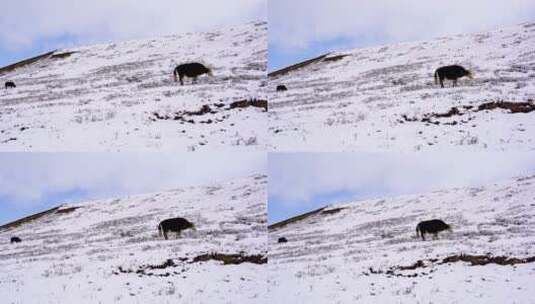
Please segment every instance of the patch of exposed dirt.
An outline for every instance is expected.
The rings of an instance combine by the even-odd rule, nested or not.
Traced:
[[[157,112],[153,112],[151,119],[152,121],[163,120],[171,120],[180,121],[183,123],[189,123],[193,124],[198,123],[204,123],[209,124],[218,122],[222,122],[226,117],[219,119],[210,119],[199,121],[195,121],[192,117],[202,116],[208,114],[216,114],[225,111],[234,110],[232,109],[241,108],[255,107],[264,108],[266,112],[268,109],[268,105],[267,100],[251,99],[246,99],[233,102],[225,109],[225,104],[220,103],[216,103],[211,105],[203,105],[199,110],[191,111],[181,111],[170,114],[163,115]]]
[[[456,125],[459,123],[466,123],[475,117],[469,117],[465,120],[455,121],[443,123],[436,119],[447,118],[458,116],[462,116],[468,113],[473,113],[488,110],[501,109],[510,110],[509,114],[522,113],[527,113],[535,111],[535,105],[531,99],[526,102],[515,102],[499,101],[489,102],[481,104],[476,108],[470,105],[457,107],[453,107],[448,111],[444,113],[425,113],[421,118],[413,117],[409,117],[405,114],[401,115],[402,119],[397,121],[401,123],[408,122],[421,122],[438,125],[440,124],[449,125]]]
[[[209,253],[211,254],[206,254],[198,256],[193,259],[192,263],[199,262],[203,262],[211,260],[214,260],[223,262],[223,265],[238,264],[244,263],[265,264],[267,263],[267,256],[261,255],[251,255],[235,254],[231,254]]]
[[[56,213],[63,214],[74,212],[75,210],[81,208],[79,207],[68,207],[70,208],[58,209],[56,212]]]
[[[324,210],[320,213],[323,214],[328,215],[337,213],[346,208],[334,208],[332,209]]]
[[[149,264],[145,265],[141,265],[133,269],[126,269],[121,266],[111,272],[115,275],[124,274],[135,274],[141,277],[144,276],[169,277],[167,276],[182,275],[184,278],[184,273],[188,271],[189,269],[188,265],[195,263],[206,262],[212,260],[223,262],[223,265],[236,265],[244,263],[265,264],[267,263],[267,255],[246,255],[242,253],[238,254],[207,253],[197,256],[192,259],[182,257],[174,259],[168,259],[162,263],[153,265]],[[163,273],[162,270],[168,270]],[[179,270],[173,268],[181,268]]]
[[[121,266],[118,267],[117,271],[111,271],[115,275],[119,275],[120,273],[129,274],[135,274],[140,277],[147,276],[166,277],[176,275],[180,275],[188,270],[184,264],[180,271],[174,270],[173,271],[159,272],[154,270],[161,270],[169,268],[174,268],[179,267],[172,259],[168,259],[161,264],[151,265],[150,264],[137,267],[137,269],[126,269]]]
[[[78,52],[73,51],[71,52],[66,52],[54,54],[51,57],[51,58],[56,59],[63,59],[71,56],[73,54]]]
[[[150,119],[154,121],[159,120],[171,120],[180,121],[184,123],[189,123],[193,124],[197,122],[190,118],[196,116],[201,116],[207,114],[215,114],[218,112],[213,110],[209,105],[203,105],[199,110],[193,111],[180,111],[173,114],[167,115],[163,115],[157,112],[153,112],[153,117]],[[198,123],[210,123],[214,122],[210,119],[206,121],[198,121]],[[223,120],[215,120],[219,122]]]
[[[505,265],[512,265],[530,263],[535,262],[535,256],[525,258],[521,258],[501,256],[496,256],[496,257],[485,255],[466,255],[462,254],[460,255],[450,256],[443,259],[441,264],[448,263],[452,263],[461,261],[464,262],[469,262],[471,266],[484,265],[490,264]]]
[[[269,73],[268,72],[268,77],[274,77],[285,74],[292,71],[302,68],[314,63],[318,62],[322,60],[330,54],[326,53],[317,57],[300,62]]]
[[[413,117],[411,118],[404,114],[402,116],[403,120],[399,120],[402,124],[404,121],[411,122],[423,122],[437,125],[442,124],[440,122],[434,119],[447,118],[455,116],[461,116],[465,114],[465,112],[463,112],[457,107],[452,107],[448,112],[442,113],[428,113],[424,114],[422,118]],[[459,122],[456,121],[446,123],[442,123],[448,125],[455,125]],[[462,108],[465,110],[472,108],[470,106]],[[473,117],[468,119],[469,120],[473,119]]]
[[[326,62],[333,61],[337,61],[342,59],[350,55],[346,54],[343,54],[345,55],[340,55],[329,57],[324,58],[323,61],[328,61]]]
[[[417,262],[411,265],[407,266],[397,266],[397,269],[402,270],[414,270],[418,268],[425,267],[424,262],[422,260],[418,260]]]
[[[477,111],[489,110],[500,109],[505,109],[510,111],[510,113],[527,113],[535,111],[535,105],[531,99],[526,102],[508,102],[504,101],[490,102],[479,105]]]
[[[318,209],[302,214],[287,219],[270,225],[268,226],[268,230],[271,230],[280,228],[292,223],[296,222],[301,221],[307,218],[318,214],[322,212],[326,207],[323,207]]]
[[[267,100],[263,100],[252,99],[248,100],[242,100],[231,103],[228,109],[228,110],[236,108],[244,108],[252,106],[252,107],[256,107],[263,108],[267,113],[268,109],[268,104]]]
[[[473,255],[462,254],[458,255],[454,255],[446,257],[441,260],[437,259],[419,260],[412,265],[404,266],[400,266],[398,265],[389,267],[387,270],[374,269],[370,267],[368,272],[362,273],[367,276],[371,274],[384,274],[390,277],[392,276],[401,277],[410,277],[425,276],[437,270],[435,269],[430,269],[429,272],[413,273],[407,274],[402,272],[415,270],[421,268],[428,268],[434,265],[439,265],[460,262],[466,262],[470,263],[470,266],[481,266],[489,264],[506,265],[512,265],[530,263],[535,262],[535,256],[525,258],[521,258],[502,256],[480,255]]]

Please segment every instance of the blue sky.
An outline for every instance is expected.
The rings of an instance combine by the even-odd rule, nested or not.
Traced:
[[[324,207],[327,203],[342,202],[355,198],[364,199],[368,197],[362,192],[359,196],[354,192],[347,190],[332,190],[326,192],[318,193],[305,202],[297,203],[294,205],[288,201],[275,195],[270,195],[268,199],[268,220],[269,224],[275,223],[293,216],[308,212],[318,208]]]
[[[16,204],[12,203],[13,199],[8,195],[0,195],[0,225],[11,221],[15,219],[21,218],[58,205],[64,202],[72,202],[83,201],[91,198],[91,194],[81,189],[74,188],[62,191],[54,191],[47,193],[35,203],[31,204]]]
[[[76,45],[158,36],[186,32],[211,30],[226,26],[267,19],[266,0],[229,0],[225,1],[199,0],[194,1],[184,0],[135,1],[125,0],[101,0],[83,1],[61,0],[20,0],[3,2],[0,18],[0,67],[29,57],[59,48]]]
[[[388,0],[370,1],[336,0],[327,1],[321,0],[270,0],[268,7],[269,33],[268,38],[268,67],[270,71],[331,51],[408,41],[423,40],[446,35],[483,31],[535,20],[535,0],[471,0],[428,1],[414,0],[398,1]]]
[[[358,41],[353,41],[347,38],[339,37],[332,39],[328,39],[321,41],[312,41],[307,47],[302,49],[300,48],[293,50],[289,50],[270,43],[268,47],[269,48],[268,55],[268,70],[271,71],[311,58],[324,54],[333,50],[342,49],[349,49],[356,45],[360,45]],[[361,46],[365,46],[364,37],[362,40]],[[370,41],[368,45],[373,45],[374,41]]]
[[[162,0],[151,2],[120,0],[100,0],[81,2],[66,0],[20,0],[3,2],[2,11],[10,13],[0,16],[0,67],[56,48],[75,45],[163,35],[182,32],[206,30],[256,20],[269,20],[268,55],[268,69],[273,70],[329,51],[404,41],[425,39],[448,34],[479,31],[522,22],[535,20],[535,0],[475,0],[471,1],[451,0],[446,2],[411,0],[404,1],[302,0],[270,0],[268,5],[268,0],[232,0],[224,1],[202,0],[193,1],[179,0]]]
[[[483,185],[524,175],[535,174],[535,158],[532,153],[495,152],[481,153],[444,151],[431,153],[271,153],[268,158],[268,173],[269,177],[268,196],[268,222],[272,223],[334,203],[355,201],[372,198],[388,197],[414,193],[423,193],[446,188]]]
[[[62,203],[123,196],[131,194],[163,191],[191,185],[197,185],[225,181],[229,179],[245,177],[254,174],[266,174],[267,169],[266,158],[263,153],[228,153],[220,152],[215,155],[211,153],[128,153],[0,153],[0,216],[0,224],[56,206]]]
[[[30,46],[11,48],[5,44],[0,44],[0,67],[29,58],[33,57],[37,55],[51,51],[55,49],[60,48],[77,45],[79,43],[77,37],[67,34],[63,34],[56,37],[41,37],[34,40]]]

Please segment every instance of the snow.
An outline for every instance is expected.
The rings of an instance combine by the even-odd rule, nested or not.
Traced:
[[[526,303],[533,303],[535,292],[532,282],[535,274],[535,263],[508,265],[489,264],[482,266],[472,266],[466,262],[444,263],[430,263],[430,259],[439,259],[458,254],[504,256],[522,258],[535,256],[535,175],[521,178],[473,188],[457,188],[427,193],[331,205],[323,211],[281,227],[272,228],[269,232],[269,257],[268,292],[273,300],[284,298],[287,303]],[[429,236],[425,242],[416,236],[415,227],[419,221],[439,218],[452,225],[452,232],[440,232],[436,240]],[[390,276],[384,273],[390,267],[414,265],[419,259],[425,262],[428,267],[396,272],[405,276]],[[287,243],[277,243],[278,238],[283,236],[289,239]],[[341,208],[338,212],[328,211]]]
[[[6,303],[177,303],[266,303],[266,264],[243,263],[238,265],[225,265],[215,261],[190,263],[195,256],[214,252],[228,254],[267,255],[267,239],[265,193],[267,178],[262,174],[218,184],[203,186],[195,186],[159,193],[139,195],[129,197],[63,205],[60,209],[81,207],[69,213],[53,213],[0,233],[0,298]],[[196,231],[186,229],[178,239],[172,232],[168,241],[158,236],[157,226],[160,221],[172,217],[184,217],[196,224]],[[156,269],[148,271],[151,275],[118,272],[119,268],[136,270],[143,265],[160,265],[170,258],[179,266],[175,268]],[[22,239],[22,243],[10,244],[10,237],[16,235]],[[179,258],[188,258],[184,263]]]
[[[420,41],[366,48],[331,53],[324,59],[281,75],[270,77],[268,89],[270,102],[269,123],[269,149],[273,151],[440,151],[447,149],[466,151],[492,150],[497,151],[535,150],[535,112],[510,114],[507,110],[469,111],[465,115],[438,119],[439,125],[404,121],[402,115],[419,118],[430,113],[447,113],[452,107],[477,106],[485,102],[499,101],[524,102],[535,99],[535,23],[525,23],[520,25],[489,32],[443,37],[428,41]],[[474,73],[474,79],[460,78],[457,87],[452,88],[452,81],[446,80],[444,89],[434,84],[433,73],[438,67],[453,64],[460,64]],[[275,92],[278,84],[284,84],[289,91]],[[327,60],[340,55],[346,56],[338,60]],[[447,125],[455,121],[457,125]]]
[[[267,116],[262,108],[251,108],[227,110],[220,109],[214,114],[192,117],[194,124],[170,120],[152,120],[153,113],[166,114],[184,111],[197,111],[204,105],[224,104],[226,109],[230,103],[245,99],[266,99],[265,87],[266,82],[267,22],[255,22],[240,26],[223,28],[209,32],[185,34],[64,49],[55,53],[75,52],[70,56],[63,58],[46,58],[32,64],[21,67],[1,76],[2,81],[13,80],[18,88],[0,91],[0,151],[152,151],[156,150],[191,151],[233,150],[250,151],[264,150],[267,142]],[[177,64],[191,61],[200,61],[212,68],[214,77],[201,75],[195,85],[190,78],[186,78],[184,87],[173,81],[172,71]]]

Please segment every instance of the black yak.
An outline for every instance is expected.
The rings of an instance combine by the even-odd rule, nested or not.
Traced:
[[[278,239],[278,243],[285,243],[289,241],[284,237],[281,237],[279,238]]]
[[[434,220],[423,221],[419,223],[418,224],[416,228],[416,234],[418,238],[420,232],[423,241],[425,241],[425,233],[434,234],[435,240],[438,236],[438,232],[445,230],[450,230],[451,232],[451,226],[439,219],[432,219]]]
[[[276,91],[287,91],[287,87],[284,85],[279,85],[276,87]]]
[[[211,70],[202,64],[200,63],[194,62],[192,63],[187,63],[179,65],[175,68],[173,73],[175,82],[177,81],[177,76],[180,81],[181,85],[183,85],[183,77],[185,76],[193,78],[193,82],[196,82],[196,80],[199,75],[206,74],[213,76]]]
[[[168,231],[172,231],[177,233],[177,236],[180,236],[181,231],[186,229],[191,228],[195,231],[195,227],[194,224],[183,218],[171,218],[169,219],[163,220],[158,226],[159,233],[159,237],[163,235],[166,240],[168,239],[167,234]]]
[[[16,86],[14,82],[12,81],[8,81],[6,82],[5,83],[5,89],[7,90],[9,88],[16,88]]]
[[[21,239],[18,237],[11,237],[11,238],[10,242],[13,243],[17,243],[21,242]]]
[[[434,74],[435,84],[438,84],[439,80],[442,88],[445,88],[443,83],[444,79],[448,79],[453,81],[453,87],[457,86],[457,79],[466,76],[472,79],[473,77],[471,71],[467,70],[461,66],[457,65],[452,65],[448,66],[444,66],[437,69]]]

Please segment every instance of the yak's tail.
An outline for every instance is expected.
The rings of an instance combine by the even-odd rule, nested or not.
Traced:
[[[178,70],[175,68],[173,72],[174,80],[176,83],[178,81],[177,74],[178,74]]]
[[[160,223],[158,226],[159,235],[161,238],[162,234],[162,228]]]
[[[439,84],[438,83],[438,71],[435,71],[434,75],[435,85]]]
[[[420,235],[419,234],[420,230],[420,226],[419,223],[416,227],[416,236],[419,237]]]

